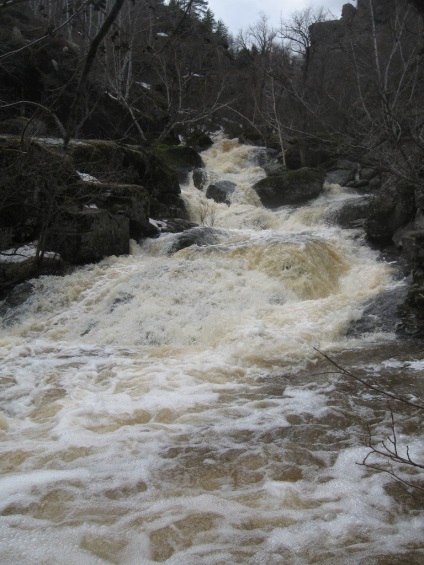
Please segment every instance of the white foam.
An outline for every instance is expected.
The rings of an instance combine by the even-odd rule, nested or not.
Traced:
[[[313,347],[334,351],[388,338],[382,334],[347,339],[343,336],[351,320],[358,318],[366,301],[394,284],[390,267],[377,261],[376,254],[361,244],[361,240],[320,223],[319,214],[307,212],[324,204],[314,202],[309,209],[269,211],[261,207],[250,186],[265,174],[254,162],[255,148],[221,140],[203,155],[212,178],[236,181],[233,205],[218,204],[206,219],[218,228],[214,245],[197,245],[172,253],[178,234],[166,234],[141,246],[132,241],[132,254],[82,268],[64,277],[42,277],[33,282],[34,292],[27,301],[11,312],[1,333],[1,464],[3,468],[0,543],[1,563],[99,563],[146,564],[299,563],[354,563],[388,553],[395,555],[421,547],[423,518],[397,506],[385,489],[389,477],[372,474],[356,464],[364,458],[361,423],[376,416],[364,399],[340,389],[336,375],[313,374],[318,355]],[[198,214],[206,199],[190,182],[184,189],[191,213]],[[415,456],[423,456],[417,440],[405,436]],[[328,189],[325,199],[342,198],[339,188]],[[412,361],[409,368],[422,370],[422,361]]]

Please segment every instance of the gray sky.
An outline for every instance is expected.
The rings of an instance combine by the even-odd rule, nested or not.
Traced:
[[[244,29],[258,21],[259,14],[262,12],[269,16],[271,25],[278,26],[280,21],[280,14],[284,19],[294,12],[301,10],[310,6],[319,8],[323,7],[330,10],[336,17],[336,20],[340,18],[342,6],[350,0],[208,0],[209,6],[215,15],[215,19],[222,19],[229,29],[232,34],[236,34],[240,28]]]

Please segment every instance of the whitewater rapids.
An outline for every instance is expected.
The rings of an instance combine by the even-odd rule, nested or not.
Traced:
[[[422,563],[423,516],[419,508],[393,496],[389,478],[358,465],[367,452],[361,425],[384,414],[384,405],[349,387],[324,364],[316,348],[335,355],[348,351],[378,374],[384,361],[362,355],[378,345],[387,353],[395,342],[393,335],[379,331],[356,336],[347,330],[360,317],[366,302],[401,284],[390,267],[365,245],[360,231],[342,230],[323,221],[328,204],[355,197],[337,186],[328,186],[321,197],[306,207],[265,210],[251,186],[265,174],[258,164],[259,148],[240,145],[236,140],[220,139],[202,155],[210,181],[229,180],[237,184],[230,206],[211,202],[189,181],[182,193],[193,221],[205,224],[210,242],[175,250],[179,234],[169,234],[132,246],[131,256],[110,258],[62,277],[46,276],[32,282],[33,291],[27,300],[5,316],[0,334],[1,367],[0,460],[0,559],[3,564],[86,565],[114,563],[133,565],[224,565],[234,564],[269,565]],[[417,378],[424,373],[424,365],[398,362],[397,370],[409,368]],[[407,440],[419,456],[423,449],[413,430]]]

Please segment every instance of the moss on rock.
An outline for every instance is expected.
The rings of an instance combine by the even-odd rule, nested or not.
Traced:
[[[321,169],[303,168],[295,170],[288,170],[277,176],[272,176],[262,179],[253,186],[265,207],[273,208],[284,205],[291,205],[300,204],[318,196],[322,191],[324,180],[324,173]]]

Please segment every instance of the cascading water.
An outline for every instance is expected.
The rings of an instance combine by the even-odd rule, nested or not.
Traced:
[[[420,563],[424,527],[420,510],[389,495],[389,478],[357,465],[367,452],[362,439],[362,423],[377,419],[385,408],[324,369],[315,347],[331,352],[350,351],[359,358],[371,343],[393,344],[390,334],[345,337],[349,324],[360,316],[365,301],[397,285],[390,268],[362,243],[358,232],[331,227],[322,220],[329,203],[348,197],[338,186],[328,186],[325,194],[306,208],[265,210],[250,186],[265,175],[255,161],[258,149],[222,139],[203,154],[210,180],[225,179],[236,183],[231,206],[213,203],[191,184],[184,187],[184,197],[193,220],[206,225],[191,231],[192,243],[182,234],[168,234],[133,247],[131,256],[108,259],[64,277],[43,277],[33,282],[34,291],[24,304],[8,312],[0,336],[2,356],[1,404],[0,555],[2,564],[182,564],[187,565],[351,563]],[[424,364],[416,363],[414,370],[421,376]],[[410,444],[420,449],[411,431]]]

